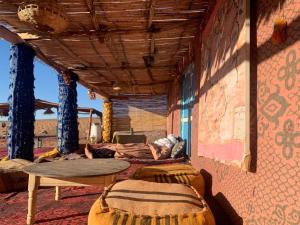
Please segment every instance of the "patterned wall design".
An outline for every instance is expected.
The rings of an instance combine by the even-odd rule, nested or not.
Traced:
[[[195,106],[193,114],[193,135],[192,164],[202,172],[207,178],[211,178],[212,186],[211,194],[215,201],[230,218],[230,222],[218,219],[219,224],[271,225],[293,225],[300,224],[300,90],[300,0],[258,0],[255,5],[256,33],[252,33],[257,45],[256,56],[251,63],[254,68],[252,75],[252,115],[251,119],[252,135],[252,150],[256,152],[253,162],[255,172],[246,173],[237,168],[208,159],[197,156],[197,138],[198,134],[197,127],[202,125],[198,123],[198,107]],[[284,16],[288,22],[288,39],[284,44],[277,46],[273,45],[270,40],[273,30],[273,23],[277,18]],[[284,3],[280,12],[280,3]],[[173,120],[179,120],[179,116]],[[257,60],[257,67],[254,66]]]
[[[231,0],[229,1],[223,1],[216,6],[215,13],[210,19],[211,23],[203,31],[203,36],[201,46],[201,61],[199,98],[199,123],[200,123],[198,135],[198,155],[223,161],[236,164],[241,167],[248,169],[250,157],[247,139],[248,134],[247,117],[249,110],[247,99],[249,95],[249,75],[250,77],[249,64],[250,50],[248,41],[250,32],[249,21],[245,19],[249,11],[249,1],[245,0]]]

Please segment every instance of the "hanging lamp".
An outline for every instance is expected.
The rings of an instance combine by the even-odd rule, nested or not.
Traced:
[[[54,113],[51,108],[47,108],[44,112],[44,115],[49,115],[54,114]]]

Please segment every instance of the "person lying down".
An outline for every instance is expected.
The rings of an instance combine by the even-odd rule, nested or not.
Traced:
[[[114,144],[103,144],[96,146],[92,146],[87,144],[84,151],[87,158],[91,159],[98,158],[112,158],[112,157],[120,159],[152,159],[157,160],[171,158],[178,158],[184,156],[184,152],[185,142],[177,138],[173,135],[168,135],[168,137],[159,139],[152,143],[147,144],[143,143]]]

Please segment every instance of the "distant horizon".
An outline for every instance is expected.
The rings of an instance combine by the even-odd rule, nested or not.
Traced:
[[[45,118],[37,119],[36,117],[35,121],[46,120],[57,120],[57,118]],[[4,122],[8,122],[8,117],[1,117],[0,115],[0,123]],[[78,116],[78,119],[88,119],[88,115],[86,116]],[[94,119],[96,118],[94,114],[93,119]]]
[[[34,62],[35,90],[35,98],[43,100],[58,103],[58,90],[57,71],[36,58],[35,58]],[[6,103],[9,95],[9,69],[10,43],[0,39],[0,103]],[[87,93],[88,89],[77,82],[77,103],[79,107],[90,107],[102,112],[103,106],[103,99],[90,100]],[[44,110],[38,110],[36,113],[36,120],[45,119],[56,119],[58,114],[48,115],[43,115]],[[4,121],[8,118],[0,116],[0,121]],[[77,115],[81,117],[87,117],[88,115],[81,115]]]

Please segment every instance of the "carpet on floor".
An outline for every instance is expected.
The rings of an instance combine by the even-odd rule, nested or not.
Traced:
[[[37,191],[37,210],[35,216],[36,224],[49,225],[82,225],[87,224],[87,219],[90,208],[94,202],[99,197],[103,190],[102,188],[94,187],[65,187],[61,189],[61,199],[55,202],[54,197],[55,193],[54,188],[42,188]],[[0,214],[1,216],[0,225],[22,225],[26,224],[27,206],[28,195],[27,191],[21,191],[23,192],[0,193]],[[134,173],[137,168],[140,168],[144,165],[138,164],[132,164],[129,169],[121,173],[118,177],[119,180],[126,179]]]

